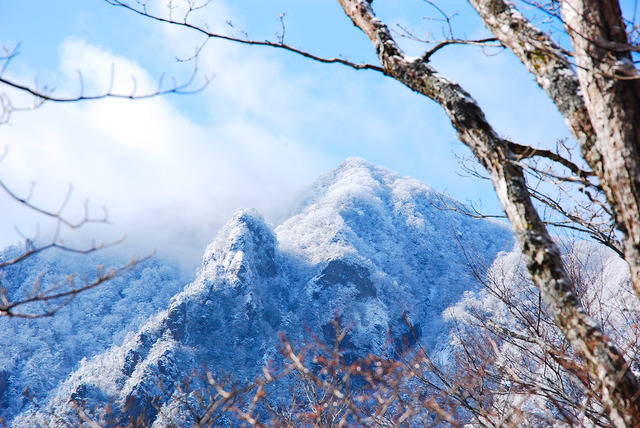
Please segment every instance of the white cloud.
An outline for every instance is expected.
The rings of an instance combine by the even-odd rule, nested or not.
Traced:
[[[202,52],[199,65],[202,74],[216,73],[207,90],[191,96],[171,96],[135,101],[113,99],[72,104],[48,104],[37,111],[15,114],[10,125],[0,127],[0,140],[11,150],[0,166],[0,177],[24,195],[31,180],[37,183],[33,202],[54,210],[63,199],[69,182],[76,190],[67,210],[70,216],[81,217],[84,198],[91,198],[94,211],[105,205],[111,214],[112,228],[91,228],[89,235],[117,237],[127,232],[131,244],[138,245],[143,253],[153,249],[184,255],[195,264],[221,224],[238,208],[255,208],[274,220],[313,179],[349,156],[357,156],[427,181],[432,186],[449,191],[462,199],[492,192],[488,183],[456,177],[457,167],[450,152],[457,137],[439,106],[374,72],[357,72],[342,67],[317,64],[284,52],[212,40]],[[161,72],[176,73],[178,82],[191,71],[190,65],[172,63],[173,56],[188,57],[203,41],[202,37],[173,26],[153,25],[143,19],[140,31],[146,34],[135,52],[147,52],[135,59],[119,56],[116,43],[108,48],[77,37],[61,41],[58,73],[47,71],[46,76],[62,76],[55,93],[77,95],[82,77],[85,94],[105,92],[113,76],[113,91],[131,94],[134,75],[138,94],[156,89]],[[536,139],[540,118],[534,118],[517,105],[537,90],[530,85],[522,93],[523,76],[503,73],[509,58],[503,55],[489,65],[476,54],[459,55],[467,49],[438,56],[438,65],[447,76],[459,77],[499,126],[500,133],[518,129]],[[19,238],[11,228],[16,223],[26,233],[33,232],[34,216],[0,194],[0,247]],[[211,27],[224,29],[226,18],[243,27],[247,24],[217,2],[204,11]],[[343,16],[342,22],[356,41],[363,38]],[[547,105],[535,105],[542,116]],[[486,75],[495,75],[488,85]],[[495,213],[495,201],[488,210]],[[506,84],[513,76],[516,83]]]
[[[310,182],[316,173],[309,171],[308,165],[315,163],[314,155],[289,136],[273,134],[272,124],[265,126],[247,121],[243,116],[262,109],[261,114],[273,107],[279,111],[270,117],[291,116],[281,98],[292,95],[276,88],[283,85],[276,72],[264,76],[274,88],[265,95],[260,88],[268,86],[258,71],[248,70],[247,63],[227,61],[224,77],[199,97],[199,101],[209,100],[209,109],[219,115],[212,125],[194,123],[178,111],[167,97],[134,101],[114,99],[65,105],[48,104],[36,111],[15,115],[10,126],[0,127],[0,138],[7,143],[9,154],[0,167],[1,177],[9,184],[25,192],[25,184],[32,180],[36,183],[34,203],[54,210],[62,200],[68,183],[73,183],[75,191],[67,212],[72,217],[82,217],[82,199],[89,197],[107,206],[116,226],[102,230],[91,228],[92,235],[118,237],[125,232],[140,251],[149,252],[154,248],[177,255],[187,253],[197,261],[205,245],[209,243],[218,227],[238,208],[252,206],[273,216],[285,208],[294,193]],[[115,69],[114,92],[130,93],[130,75],[134,75],[140,91],[153,90],[155,83],[148,73],[135,63],[85,41],[66,40],[61,47],[61,69],[71,85],[78,80],[76,68],[82,73],[86,93],[100,91],[111,78],[111,65]],[[10,208],[1,213],[3,244],[18,237],[8,229],[13,223],[29,234],[35,219],[3,198],[3,204]],[[263,60],[261,70],[278,68]],[[281,127],[287,127],[286,119],[282,119]]]

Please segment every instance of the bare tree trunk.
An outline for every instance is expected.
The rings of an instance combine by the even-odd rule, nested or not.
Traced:
[[[549,96],[564,117],[569,128],[579,142],[584,157],[597,175],[602,176],[601,169],[596,169],[601,163],[600,154],[594,149],[596,137],[585,102],[580,92],[580,84],[567,56],[557,44],[549,36],[533,25],[510,3],[504,0],[468,0],[480,15],[485,25],[499,40],[507,48],[512,51],[534,76],[539,85]]]
[[[638,398],[640,386],[625,360],[607,339],[593,320],[587,316],[573,291],[571,283],[562,263],[559,250],[547,232],[533,205],[526,186],[524,175],[508,145],[507,141],[499,137],[490,125],[474,99],[457,84],[437,73],[433,67],[421,59],[408,59],[394,41],[385,25],[375,17],[369,4],[361,0],[338,0],[351,20],[369,37],[375,47],[385,74],[399,81],[411,89],[430,98],[440,104],[448,115],[462,142],[470,148],[483,166],[488,170],[499,198],[519,240],[532,278],[540,290],[550,314],[578,354],[583,358],[600,393],[599,399],[613,424],[620,427],[640,426],[640,404]]]
[[[639,148],[640,126],[640,77],[632,63],[625,27],[617,0],[567,0],[563,2],[563,16],[567,30],[572,38],[578,74],[574,72],[567,56],[549,36],[530,23],[513,5],[503,0],[469,0],[487,26],[506,48],[511,50],[536,78],[538,83],[547,93],[563,115],[570,129],[579,142],[584,158],[598,177],[608,201],[615,213],[616,227],[624,233],[625,259],[628,261],[636,294],[640,297],[640,152]]]
[[[636,293],[640,295],[640,77],[631,59],[630,48],[618,0],[567,0],[562,2],[562,13],[566,28],[572,39],[579,80],[596,137],[595,146],[601,165],[596,165],[602,172],[601,181],[611,205],[615,212],[617,226],[625,235],[625,257],[629,264]]]

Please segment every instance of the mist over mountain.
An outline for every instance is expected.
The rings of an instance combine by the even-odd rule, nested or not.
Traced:
[[[195,280],[184,287],[186,275],[166,261],[157,260],[141,265],[131,274],[88,293],[54,317],[52,322],[0,319],[0,326],[16,339],[0,353],[0,415],[17,426],[50,425],[52,413],[65,415],[70,399],[92,405],[114,403],[121,418],[143,415],[161,426],[163,417],[173,414],[171,397],[178,382],[204,366],[215,373],[228,371],[241,381],[254,378],[268,362],[278,359],[279,333],[283,331],[292,342],[301,344],[311,334],[331,344],[335,332],[332,322],[337,313],[343,324],[351,326],[344,342],[346,360],[382,352],[389,339],[400,344],[402,340],[416,341],[434,352],[449,346],[443,312],[461,300],[466,291],[478,291],[480,286],[469,271],[469,256],[489,266],[500,252],[512,249],[512,235],[507,224],[471,217],[449,208],[454,202],[418,180],[402,176],[359,159],[349,159],[314,183],[294,214],[276,227],[266,224],[260,214],[251,210],[238,211],[206,250]],[[65,254],[40,255],[4,274],[13,293],[33,280],[33,275],[63,267],[83,271],[95,265],[93,258],[70,260]],[[32,390],[36,407],[20,393],[27,386]],[[159,398],[162,418],[149,397]],[[405,320],[414,327],[410,333]]]

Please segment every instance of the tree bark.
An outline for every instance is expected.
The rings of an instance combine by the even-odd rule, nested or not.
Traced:
[[[617,0],[567,0],[562,2],[562,15],[567,30],[572,40],[579,81],[596,138],[594,150],[599,154],[597,159],[585,159],[590,163],[595,161],[603,188],[616,215],[616,226],[624,233],[625,258],[629,264],[636,294],[640,295],[640,75],[633,64],[622,14]]]
[[[573,70],[568,57],[549,36],[530,23],[512,4],[502,0],[468,0],[477,11],[488,29],[509,49],[514,53],[535,77],[539,85],[555,103],[580,145],[583,157],[598,177],[608,202],[615,214],[616,227],[623,233],[624,253],[629,265],[636,294],[640,297],[640,152],[639,148],[640,104],[640,77],[632,63],[625,27],[617,0],[567,0],[563,2],[563,18],[572,40],[578,73]]]
[[[599,152],[594,150],[596,137],[585,102],[580,92],[580,84],[567,56],[552,38],[533,25],[510,3],[504,0],[469,0],[470,4],[476,9],[485,25],[505,47],[512,51],[534,76],[538,84],[549,96],[565,119],[569,128],[578,141],[584,157],[599,177],[603,174],[594,168],[602,165]]]
[[[573,291],[572,285],[562,263],[559,250],[549,235],[534,206],[528,193],[524,175],[506,141],[498,136],[473,98],[457,84],[441,75],[429,64],[420,59],[408,59],[394,41],[386,25],[376,18],[370,5],[362,0],[338,0],[348,16],[369,38],[374,45],[385,74],[399,81],[411,89],[432,99],[443,107],[462,142],[468,146],[482,165],[488,170],[499,198],[512,225],[525,257],[533,280],[540,290],[547,309],[572,346],[585,362],[600,394],[599,398],[612,423],[616,426],[640,426],[640,404],[638,398],[640,385],[622,356],[607,339],[594,321],[587,316]]]

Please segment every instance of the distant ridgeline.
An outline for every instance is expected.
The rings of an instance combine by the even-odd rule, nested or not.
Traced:
[[[472,255],[489,267],[499,252],[512,249],[512,237],[509,226],[495,221],[476,219],[446,207],[454,202],[418,180],[402,176],[359,159],[348,159],[335,170],[317,180],[294,215],[275,228],[267,225],[259,214],[248,209],[237,212],[206,251],[195,281],[180,290],[186,281],[180,270],[160,260],[145,263],[130,274],[85,294],[54,318],[40,321],[0,319],[5,344],[0,349],[0,415],[17,426],[52,425],[51,413],[63,416],[74,411],[67,406],[71,399],[92,406],[113,403],[124,419],[144,414],[151,424],[160,412],[169,415],[174,385],[205,366],[214,373],[229,372],[241,381],[255,378],[264,365],[279,358],[279,332],[284,332],[293,343],[301,344],[312,335],[331,345],[335,332],[332,322],[336,313],[344,325],[352,325],[344,342],[346,360],[382,352],[390,337],[399,344],[403,336],[435,351],[449,346],[449,330],[443,319],[444,310],[460,301],[465,291],[478,289],[465,255]],[[64,269],[82,272],[95,268],[93,258],[70,258],[65,254],[48,253],[4,273],[3,282],[12,287],[27,286],[40,272]],[[37,406],[21,395],[27,385]],[[414,327],[411,334],[404,319]],[[160,400],[152,405],[151,396]]]

